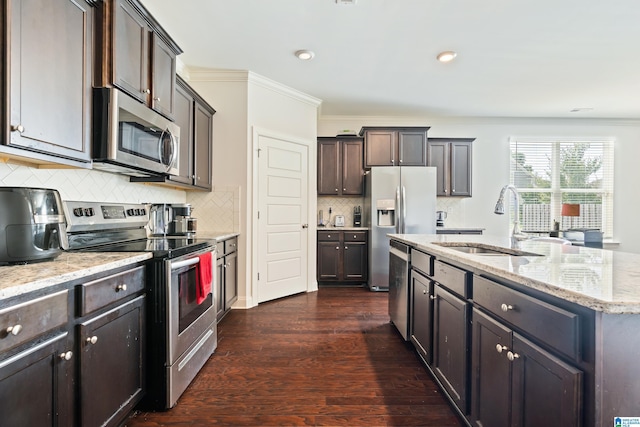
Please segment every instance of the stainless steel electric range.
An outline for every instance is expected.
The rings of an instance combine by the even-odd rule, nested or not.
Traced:
[[[167,409],[172,407],[214,351],[217,345],[215,280],[216,242],[210,239],[199,239],[192,234],[186,235],[158,236],[148,237],[148,229],[150,205],[135,204],[65,201],[64,205],[70,251],[119,252],[152,252],[153,258],[147,265],[147,367],[147,392],[142,405],[151,409]],[[211,292],[205,295],[198,295],[198,282],[201,268],[210,268]]]

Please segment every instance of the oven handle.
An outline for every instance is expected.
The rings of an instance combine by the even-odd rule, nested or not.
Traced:
[[[192,258],[180,261],[171,262],[171,270],[173,270],[187,266],[193,265],[199,263],[199,257],[194,257],[196,258]]]

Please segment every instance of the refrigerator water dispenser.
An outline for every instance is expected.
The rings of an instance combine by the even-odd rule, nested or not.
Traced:
[[[395,200],[391,199],[380,199],[376,201],[377,215],[377,226],[395,226]]]

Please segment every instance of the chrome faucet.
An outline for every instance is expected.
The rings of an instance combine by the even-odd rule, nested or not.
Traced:
[[[514,226],[512,232],[511,238],[512,242],[516,242],[522,240],[526,240],[527,236],[520,230],[519,219],[519,215],[520,197],[518,192],[515,186],[511,185],[505,185],[502,189],[495,207],[494,213],[500,215],[504,214],[504,197],[507,190],[509,190],[513,193],[515,200],[515,213]]]

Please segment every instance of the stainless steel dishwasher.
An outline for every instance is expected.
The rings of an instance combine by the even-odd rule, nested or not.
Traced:
[[[409,336],[408,330],[409,296],[409,276],[410,254],[410,246],[404,244],[394,240],[390,240],[389,265],[389,314],[392,321],[406,342]]]

